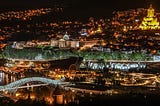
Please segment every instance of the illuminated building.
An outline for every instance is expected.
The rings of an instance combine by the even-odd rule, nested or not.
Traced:
[[[149,8],[147,11],[147,17],[144,17],[142,22],[140,26],[138,27],[143,30],[154,29],[159,29],[160,28],[159,23],[157,20],[157,19],[154,14],[154,10],[151,4]]]
[[[100,25],[99,24],[97,31],[95,32],[100,33],[102,32],[102,29]]]
[[[55,104],[60,104],[58,105],[63,104],[64,100],[63,90],[58,86],[55,88],[54,94]]]
[[[64,40],[69,40],[69,35],[67,33],[66,31],[66,33],[63,37]]]
[[[21,42],[13,42],[12,47],[12,48],[19,49],[23,49],[25,44],[25,42],[23,41],[19,41]]]
[[[80,46],[80,41],[78,40],[72,40],[74,39],[70,40],[60,39],[61,40],[51,39],[50,44],[50,45],[54,47],[65,48],[79,48]]]

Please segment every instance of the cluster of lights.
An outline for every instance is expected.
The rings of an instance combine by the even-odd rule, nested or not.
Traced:
[[[40,16],[48,13],[54,10],[51,8],[42,8],[40,9],[31,10],[19,11],[11,11],[3,13],[0,14],[0,20],[11,20],[15,18],[15,19],[19,19],[24,20],[31,19],[31,17],[36,16]]]
[[[154,15],[154,8],[153,10],[152,5],[150,5],[150,7],[147,12],[147,17],[144,17],[144,18],[140,26],[139,26],[142,30],[155,29],[159,29],[160,28],[159,23],[157,20],[157,19]]]

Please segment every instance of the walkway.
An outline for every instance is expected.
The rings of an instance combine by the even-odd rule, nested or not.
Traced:
[[[0,87],[0,91],[15,91],[16,90],[21,86],[27,83],[32,82],[36,82],[34,81],[38,82],[36,81],[51,85],[60,85],[64,83],[62,82],[66,79],[64,78],[63,78],[59,80],[53,80],[48,78],[38,77],[32,77],[30,78],[26,78],[18,80],[7,85],[1,86]]]

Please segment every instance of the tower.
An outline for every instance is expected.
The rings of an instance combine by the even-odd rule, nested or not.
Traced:
[[[150,4],[150,6],[148,10],[147,11],[147,17],[151,18],[154,17],[154,10],[152,6],[152,4]]]

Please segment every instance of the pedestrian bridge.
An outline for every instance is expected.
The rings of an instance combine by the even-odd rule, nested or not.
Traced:
[[[64,82],[65,78],[63,78],[59,80],[53,80],[48,78],[38,77],[29,77],[31,78],[26,78],[18,80],[9,84],[2,86],[0,86],[0,91],[7,91],[12,92],[16,91],[19,87],[27,83],[32,82],[40,82],[50,85],[55,85],[55,86],[63,84],[63,80]],[[26,87],[27,89],[27,86]]]

